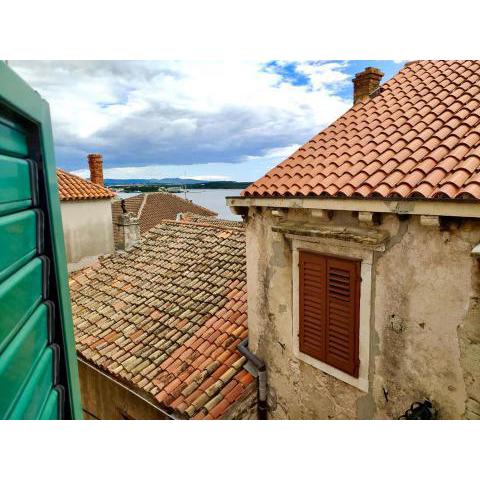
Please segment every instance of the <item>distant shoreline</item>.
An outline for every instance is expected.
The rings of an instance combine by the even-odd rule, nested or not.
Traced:
[[[164,191],[168,193],[181,193],[187,190],[204,190],[227,189],[245,189],[251,182],[219,181],[210,181],[212,182],[190,183],[160,183],[134,184],[108,183],[108,186],[114,190],[130,193],[137,192],[141,193],[146,192],[153,192]]]

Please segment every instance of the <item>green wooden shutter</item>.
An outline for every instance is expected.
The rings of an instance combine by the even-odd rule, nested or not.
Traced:
[[[48,104],[4,63],[0,62],[0,336],[0,419],[73,419],[82,418],[66,265]]]

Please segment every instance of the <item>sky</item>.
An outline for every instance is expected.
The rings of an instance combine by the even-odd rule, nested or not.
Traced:
[[[385,74],[383,81],[387,80],[403,67],[405,61],[284,61],[250,62],[235,60],[209,62],[183,61],[10,61],[9,65],[49,102],[52,118],[57,166],[88,178],[87,153],[98,152],[104,155],[104,177],[117,179],[183,177],[205,180],[253,181],[284,159],[349,108],[352,103],[352,77],[367,66],[379,67]]]

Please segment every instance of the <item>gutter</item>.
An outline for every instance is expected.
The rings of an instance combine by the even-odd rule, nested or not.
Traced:
[[[237,350],[247,358],[248,362],[245,368],[255,377],[258,378],[257,401],[257,416],[258,420],[267,420],[267,413],[268,409],[267,402],[267,382],[266,365],[264,361],[259,358],[252,352],[248,348],[248,337],[238,344]]]

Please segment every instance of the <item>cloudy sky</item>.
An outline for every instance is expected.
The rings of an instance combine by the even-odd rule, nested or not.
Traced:
[[[148,178],[179,177],[252,181],[279,162],[351,106],[353,75],[368,66],[376,66],[385,72],[385,81],[403,66],[404,61],[281,61],[259,62],[228,61],[216,62],[182,61],[11,61],[10,65],[50,103],[58,166],[88,177],[86,155],[91,152],[103,153],[106,178]]]

